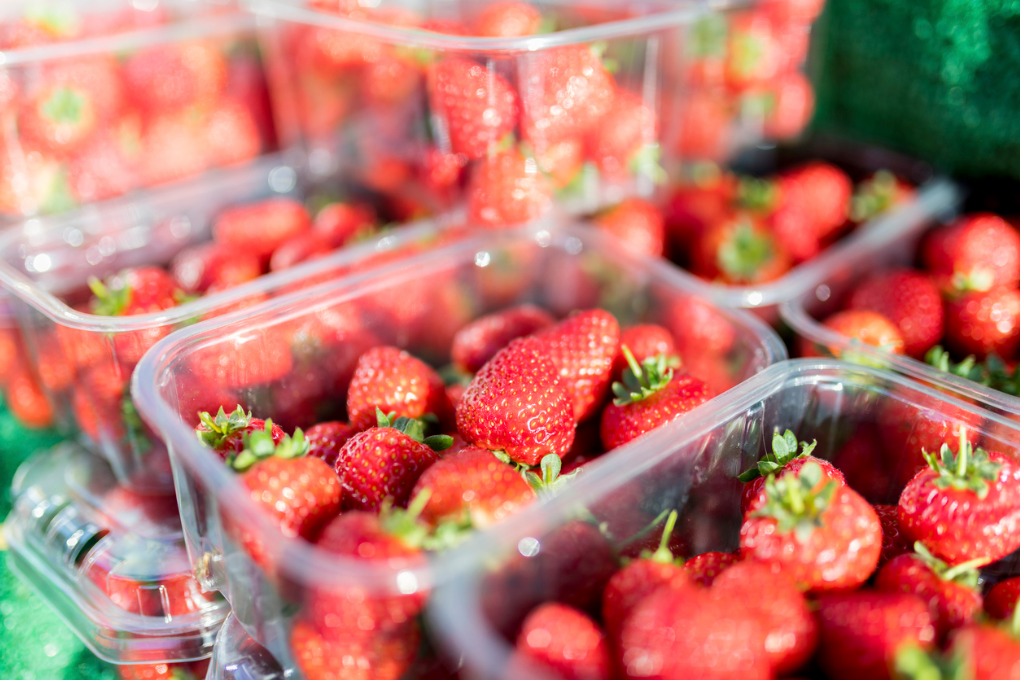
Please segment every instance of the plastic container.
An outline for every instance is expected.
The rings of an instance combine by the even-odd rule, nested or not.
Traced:
[[[185,548],[175,498],[172,494],[142,495],[118,485],[106,462],[75,445],[65,443],[35,456],[19,469],[13,484],[13,507],[3,526],[12,569],[31,585],[95,654],[106,661],[123,664],[166,663],[199,660],[210,656],[215,636],[229,609],[217,593],[203,592],[194,578]]]
[[[268,652],[248,635],[235,617],[229,616],[225,621],[217,637],[207,673],[207,680],[271,680],[295,678],[294,671],[288,675]]]
[[[615,313],[622,325],[644,320],[666,324],[675,332],[683,362],[720,392],[757,373],[785,355],[780,341],[766,326],[741,311],[718,310],[704,301],[700,284],[664,263],[635,257],[595,232],[570,226],[556,231],[541,227],[473,236],[359,276],[326,284],[294,297],[283,298],[166,338],[141,361],[133,380],[133,396],[143,417],[162,435],[169,448],[191,556],[202,573],[205,587],[222,590],[245,629],[285,667],[296,665],[288,644],[295,601],[310,590],[353,584],[374,594],[407,593],[413,580],[423,590],[446,578],[447,572],[432,573],[420,567],[399,571],[364,562],[345,561],[306,542],[283,537],[276,525],[260,513],[237,476],[195,438],[196,410],[239,403],[256,416],[269,416],[289,430],[340,414],[331,404],[342,398],[357,357],[371,345],[396,344],[439,366],[446,362],[453,334],[471,319],[518,302],[533,302],[557,316],[599,305]],[[709,339],[692,337],[694,313],[729,339],[714,350]],[[236,517],[253,521],[246,537],[258,538],[261,560],[257,564],[239,542]],[[635,443],[605,456],[609,459],[628,462],[647,457],[647,444]],[[244,365],[222,371],[233,359],[246,358]]]
[[[765,452],[774,429],[792,429],[800,440],[818,441],[814,454],[836,462],[841,470],[852,462],[844,448],[851,437],[875,436],[885,428],[890,438],[882,443],[885,453],[906,449],[908,430],[930,422],[968,423],[985,448],[1019,455],[1020,433],[1018,424],[895,374],[832,360],[800,360],[776,364],[724,396],[695,409],[646,441],[648,455],[623,468],[617,461],[597,461],[588,474],[587,485],[523,514],[499,532],[477,535],[463,550],[473,557],[462,564],[476,568],[436,589],[427,617],[436,639],[442,641],[451,661],[461,661],[460,675],[469,678],[551,678],[552,671],[532,669],[513,658],[514,640],[524,616],[538,604],[557,598],[582,607],[599,598],[603,583],[619,566],[612,548],[631,547],[631,538],[660,535],[661,522],[649,526],[664,510],[680,510],[670,543],[690,556],[707,551],[735,551],[741,522],[739,474]],[[847,482],[874,503],[894,503],[899,496],[899,481],[883,469],[846,468]],[[1003,572],[1019,574],[1019,553],[985,570],[992,580]],[[887,416],[897,412],[909,420],[899,429]],[[595,528],[603,523],[604,535]]]
[[[523,223],[556,204],[575,213],[590,211],[630,194],[652,195],[663,171],[685,160],[722,160],[739,145],[762,139],[766,133],[765,112],[772,107],[774,75],[799,71],[809,43],[809,19],[769,20],[770,11],[755,13],[752,2],[648,2],[630,5],[542,0],[528,3],[538,11],[533,35],[514,37],[472,37],[458,33],[486,33],[487,12],[499,2],[387,1],[371,3],[337,3],[335,8],[305,0],[248,0],[247,5],[262,18],[278,126],[284,145],[305,148],[313,173],[339,173],[352,192],[367,192],[412,214],[437,213],[467,204],[471,222],[487,225]],[[499,177],[518,180],[525,196],[514,207],[492,200],[487,189]],[[740,73],[743,47],[756,56],[765,53],[759,74]],[[810,85],[804,78],[802,91],[811,103]]]
[[[0,147],[0,225],[10,224],[18,218],[50,214],[202,174],[205,170],[244,164],[276,146],[263,70],[254,34],[254,19],[223,0],[158,0],[142,3],[114,0],[90,3],[87,9],[60,0],[14,1],[0,8],[0,119],[5,141]]]
[[[827,270],[822,270],[820,279],[810,282],[806,290],[783,303],[780,309],[782,319],[800,338],[812,343],[821,354],[869,365],[887,368],[943,390],[953,392],[1016,420],[1020,419],[1020,398],[937,369],[923,362],[904,355],[898,355],[846,338],[821,324],[820,320],[839,310],[854,286],[870,274],[896,267],[906,267],[914,264],[920,241],[932,223],[916,221],[903,233],[877,231],[864,241],[861,253],[866,255],[852,258]]]

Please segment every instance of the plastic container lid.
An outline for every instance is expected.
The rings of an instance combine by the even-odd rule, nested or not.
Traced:
[[[295,677],[294,671],[287,675],[282,667],[267,650],[252,639],[234,616],[230,614],[225,621],[217,637],[207,674],[207,680],[266,680],[289,679]]]

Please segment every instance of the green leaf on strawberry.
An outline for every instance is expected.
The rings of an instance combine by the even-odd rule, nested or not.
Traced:
[[[309,451],[309,443],[301,429],[297,428],[292,436],[286,435],[276,444],[269,428],[262,431],[247,432],[243,437],[244,449],[236,454],[229,455],[226,462],[229,467],[240,473],[245,472],[259,461],[273,457],[280,459],[295,459],[306,456]],[[271,424],[269,419],[266,424]]]
[[[830,479],[823,488],[819,486],[824,478],[824,473],[818,462],[810,462],[802,467],[798,475],[788,474],[779,479],[773,474],[769,475],[765,484],[766,504],[750,515],[754,517],[768,517],[776,519],[779,533],[795,533],[798,539],[805,541],[815,529],[823,526],[822,517],[829,506],[838,488],[838,482]]]
[[[975,493],[981,500],[987,496],[990,482],[995,482],[1003,465],[999,462],[993,461],[984,449],[972,447],[967,438],[966,428],[960,428],[959,451],[955,453],[944,443],[938,455],[922,450],[923,455],[929,467],[939,474],[933,485],[940,489],[951,488],[957,490],[969,490]]]
[[[622,382],[616,382],[611,386],[614,396],[614,404],[621,406],[642,401],[661,390],[670,383],[673,377],[673,370],[670,366],[669,358],[662,354],[646,359],[639,364],[628,347],[622,345],[622,352],[628,364],[627,369],[623,371]]]
[[[760,477],[764,477],[775,474],[791,461],[800,457],[810,456],[816,446],[816,440],[810,443],[802,442],[798,443],[795,434],[788,428],[783,434],[775,433],[772,440],[772,451],[768,453],[759,460],[756,466],[741,473],[738,478],[743,482],[748,482]]]

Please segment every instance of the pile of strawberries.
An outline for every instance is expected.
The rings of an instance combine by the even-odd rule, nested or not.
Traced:
[[[14,217],[63,211],[76,206],[121,195],[136,188],[159,185],[195,175],[209,168],[233,166],[258,156],[273,141],[267,90],[251,36],[229,34],[198,39],[166,41],[115,54],[95,53],[30,62],[5,69],[0,75],[0,120],[8,134],[0,148],[0,214]],[[163,6],[149,12],[126,8],[78,13],[64,4],[52,12],[40,12],[28,6],[23,15],[0,24],[0,49],[16,50],[118,34],[124,31],[171,25],[178,20]]]
[[[878,271],[861,280],[847,294],[842,310],[824,319],[822,325],[851,339],[924,361],[940,369],[1019,396],[1020,308],[1020,229],[993,213],[968,214],[927,234],[920,244],[919,268],[905,267]],[[819,348],[804,340],[802,355],[819,355]]]
[[[670,512],[661,534],[644,533],[646,549],[629,551],[619,560],[616,544],[593,523],[575,520],[542,537],[542,554],[532,558],[516,554],[481,584],[480,592],[498,628],[515,644],[508,674],[560,678],[700,679],[818,677],[885,679],[902,676],[914,679],[1014,679],[1019,677],[1019,577],[979,581],[979,570],[1019,550],[1020,475],[1018,458],[973,447],[964,428],[957,447],[916,456],[917,465],[892,504],[872,504],[858,490],[864,465],[840,452],[834,464],[814,456],[815,443],[799,443],[792,431],[773,435],[772,450],[741,478],[739,533],[725,541],[737,549],[690,554],[685,548],[694,535]],[[656,492],[632,490],[637,497],[611,503],[620,512]],[[908,446],[900,456],[913,458]],[[840,464],[856,477],[845,476]]]

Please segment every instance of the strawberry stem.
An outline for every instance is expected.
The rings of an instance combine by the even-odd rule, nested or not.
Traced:
[[[810,443],[798,442],[794,433],[788,428],[781,436],[776,429],[772,439],[772,450],[764,455],[755,466],[741,473],[738,477],[741,482],[747,482],[776,473],[793,460],[804,457],[809,457],[816,446],[816,440]]]
[[[658,392],[671,382],[674,373],[669,364],[669,359],[666,355],[662,354],[646,359],[639,364],[628,347],[623,344],[622,351],[628,366],[623,372],[621,382],[615,382],[612,387],[615,405],[622,406],[642,401]]]
[[[959,450],[954,454],[945,442],[941,447],[938,456],[922,450],[923,455],[929,467],[938,474],[934,481],[935,487],[940,489],[951,488],[958,490],[969,490],[975,493],[980,500],[987,496],[990,482],[996,481],[1003,464],[990,458],[989,453],[980,448],[973,448],[967,438],[967,427],[961,424],[959,432]]]
[[[664,526],[658,548],[647,558],[659,563],[671,563],[676,559],[668,547],[669,541],[679,514],[676,510],[672,510],[669,514]]]

